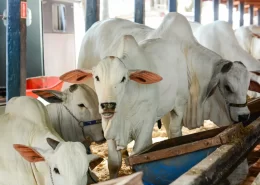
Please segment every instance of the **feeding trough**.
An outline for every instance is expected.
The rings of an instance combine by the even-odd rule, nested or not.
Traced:
[[[41,76],[39,77],[27,78],[26,81],[26,96],[30,96],[36,98],[39,96],[32,92],[35,90],[54,90],[61,91],[62,86],[64,82],[59,79],[59,77],[49,76]]]
[[[147,185],[166,185],[170,184],[184,174],[192,175],[192,169],[202,161],[209,160],[207,157],[216,153],[218,148],[228,145],[233,147],[233,150],[226,150],[225,153],[230,153],[238,148],[241,150],[241,147],[236,146],[236,139],[244,143],[244,151],[239,153],[244,152],[248,154],[252,148],[257,142],[260,130],[260,119],[258,119],[259,124],[250,125],[245,127],[241,124],[233,125],[229,127],[223,127],[211,130],[193,134],[175,138],[155,143],[145,150],[135,155],[131,156],[125,160],[126,164],[132,167],[135,172],[143,171],[143,182]],[[260,107],[259,109],[260,100],[258,99],[248,103],[248,105],[251,112],[254,116],[246,123],[247,125],[255,120],[259,117]],[[239,164],[245,155],[236,155],[241,157],[235,161],[229,166],[234,168],[234,166]],[[247,129],[247,135],[240,134]],[[200,179],[211,179],[206,176]],[[226,169],[228,174],[230,169]],[[236,154],[232,153],[231,156]],[[184,185],[182,181],[180,183]],[[213,184],[206,182],[209,184]]]

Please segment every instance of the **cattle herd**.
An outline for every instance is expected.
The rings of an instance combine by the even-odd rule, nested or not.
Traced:
[[[77,68],[62,75],[60,79],[66,82],[63,92],[48,90],[33,91],[50,104],[45,107],[39,100],[28,97],[14,97],[7,103],[4,114],[0,115],[0,185],[84,185],[93,183],[96,177],[89,166],[101,158],[91,152],[89,147],[93,141],[97,143],[108,142],[108,166],[110,178],[116,178],[122,163],[122,152],[131,141],[135,141],[132,154],[136,154],[152,144],[152,132],[155,123],[161,119],[167,131],[168,138],[182,136],[181,128],[184,126],[190,129],[197,128],[203,125],[204,120],[211,120],[219,127],[245,121],[249,118],[250,114],[247,105],[247,96],[257,97],[260,90],[260,61],[260,42],[259,45],[260,28],[256,26],[242,27],[234,31],[228,23],[220,21],[205,25],[188,22],[186,18],[178,13],[168,13],[160,26],[155,29],[123,19],[109,19],[95,23],[86,33],[82,41]],[[239,184],[247,175],[248,166],[245,160],[227,179],[233,185]]]

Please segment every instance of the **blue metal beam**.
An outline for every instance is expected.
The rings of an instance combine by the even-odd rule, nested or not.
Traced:
[[[213,4],[214,16],[214,21],[218,20],[219,18],[219,0],[213,0]]]
[[[240,2],[239,6],[240,16],[240,24],[238,25],[243,26],[244,24],[244,2]]]
[[[231,24],[233,24],[233,0],[228,0],[228,22]]]
[[[95,22],[99,21],[99,8],[98,10],[99,5],[98,0],[84,0],[86,1],[85,5],[86,3],[86,20],[85,18],[86,22],[85,31],[87,31]]]
[[[177,12],[177,0],[169,0],[169,12]]]
[[[194,19],[195,22],[199,22],[200,24],[201,20],[201,0],[195,0],[194,4],[194,8],[195,12]]]
[[[145,15],[145,7],[144,0],[135,0],[135,10],[134,21],[137,23],[144,24],[144,20],[145,16],[144,13]]]
[[[250,5],[250,10],[249,8],[250,14],[250,24],[252,25],[253,24],[254,10],[254,6],[252,5]]]
[[[258,9],[258,24],[260,27],[260,9]]]
[[[6,43],[7,47],[6,52],[6,86],[7,90],[6,95],[6,99],[9,100],[13,97],[18,96],[20,96],[20,86],[21,88],[20,79],[20,0],[6,0],[7,4],[7,14],[8,12],[6,31]]]

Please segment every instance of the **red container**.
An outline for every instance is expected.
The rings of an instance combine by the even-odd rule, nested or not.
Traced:
[[[59,77],[51,76],[42,76],[38,77],[28,78],[26,80],[26,96],[32,96],[30,97],[38,98],[38,95],[35,94],[31,91],[36,90],[54,90],[61,91],[62,87],[64,82],[59,79]]]

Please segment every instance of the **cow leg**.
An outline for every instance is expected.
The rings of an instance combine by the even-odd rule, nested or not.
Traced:
[[[182,136],[182,126],[183,112],[184,108],[182,106],[181,108],[173,110],[170,113],[170,119],[169,130],[169,134],[168,138],[172,138]]]
[[[134,138],[135,142],[133,149],[133,153],[130,155],[133,155],[140,152],[152,144],[152,136],[153,126],[149,127],[150,128],[146,127],[143,127],[142,129],[139,133],[137,137],[138,138]],[[153,121],[152,122],[153,124]]]
[[[118,173],[121,167],[122,163],[122,156],[121,151],[117,151],[116,142],[113,140],[107,140],[108,148],[108,166],[110,177],[110,179],[116,178],[118,177]]]
[[[168,139],[170,136],[169,128],[170,124],[170,113],[168,113],[161,118],[163,119],[161,119],[167,133]]]

